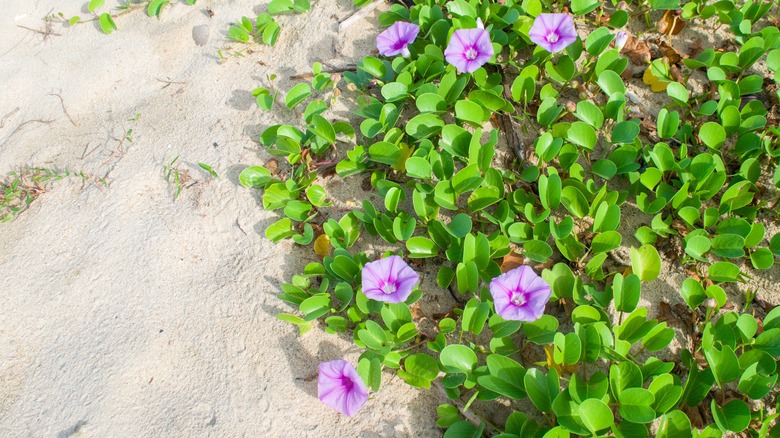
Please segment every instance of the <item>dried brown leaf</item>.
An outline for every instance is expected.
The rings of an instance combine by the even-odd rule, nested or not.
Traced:
[[[680,15],[677,11],[667,10],[659,21],[657,22],[658,30],[660,33],[668,35],[676,35],[680,33],[685,26],[686,23],[682,19]]]
[[[512,269],[516,268],[525,264],[525,257],[513,251],[504,256],[501,267],[502,273],[504,273]]]
[[[639,65],[648,64],[651,60],[650,48],[644,40],[640,40],[633,35],[629,35],[625,45],[621,51],[621,53],[627,56],[634,64]]]

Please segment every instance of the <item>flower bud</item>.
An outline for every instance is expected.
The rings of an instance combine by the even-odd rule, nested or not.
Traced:
[[[707,308],[716,308],[717,306],[717,301],[713,298],[709,298],[705,300],[704,303]]]
[[[625,45],[628,39],[628,34],[624,31],[620,31],[616,33],[615,40],[615,48],[620,52]]]

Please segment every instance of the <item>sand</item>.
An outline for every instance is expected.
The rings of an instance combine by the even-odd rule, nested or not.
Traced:
[[[339,34],[337,24],[355,11],[350,0],[317,1],[308,14],[279,18],[283,31],[276,47],[254,46],[254,53],[219,63],[217,51],[231,45],[225,37],[230,22],[262,12],[266,6],[248,0],[199,2],[193,7],[177,1],[158,20],[138,11],[116,19],[119,31],[106,37],[92,22],[69,28],[55,23],[47,36],[17,26],[45,30],[43,18],[50,12],[88,17],[84,2],[6,0],[0,23],[0,174],[28,165],[84,172],[86,178],[69,177],[56,182],[13,221],[0,227],[0,436],[367,436],[438,436],[435,407],[443,401],[436,393],[416,391],[388,372],[379,391],[355,418],[344,417],[318,402],[315,376],[318,362],[344,358],[355,362],[360,352],[346,340],[314,330],[300,338],[294,326],[275,319],[276,313],[292,310],[275,297],[281,286],[308,261],[288,243],[272,244],[261,235],[276,215],[261,210],[258,193],[242,188],[237,179],[242,168],[269,159],[256,142],[259,131],[289,115],[260,111],[250,93],[254,87],[269,86],[268,75],[279,75],[275,85],[286,91],[292,84],[288,76],[307,72],[316,60],[335,68],[352,63],[371,51],[377,27],[377,10]],[[176,200],[163,168],[176,157],[178,169],[191,179]],[[207,25],[209,42],[199,47],[193,39],[193,27]],[[211,165],[220,177],[215,180],[197,166],[198,161]],[[109,0],[104,10],[119,3]]]
[[[13,221],[0,227],[0,436],[323,436],[440,436],[435,409],[447,400],[435,391],[413,390],[391,373],[384,373],[382,387],[355,418],[344,417],[318,402],[315,376],[318,362],[344,358],[355,362],[360,352],[351,342],[316,329],[299,338],[296,328],[275,318],[276,313],[292,311],[274,295],[315,256],[286,242],[274,246],[262,234],[278,217],[261,209],[259,193],[241,187],[237,177],[244,167],[265,162],[269,157],[257,142],[258,133],[274,123],[295,123],[299,115],[285,111],[265,112],[257,108],[250,90],[260,86],[290,89],[290,76],[309,72],[314,61],[336,69],[353,63],[373,51],[379,8],[340,33],[339,23],[356,11],[350,0],[321,0],[306,14],[278,18],[283,30],[276,47],[256,46],[242,57],[231,56],[226,35],[230,22],[265,11],[265,6],[248,0],[176,2],[158,20],[138,11],[116,19],[119,31],[106,37],[93,22],[70,27],[53,24],[48,35],[42,18],[51,12],[88,17],[84,2],[5,0],[0,25],[0,174],[29,166],[83,172],[46,185],[47,190]],[[656,318],[660,301],[680,304],[679,285],[687,275],[676,262],[664,261],[662,277],[643,287],[642,303]],[[729,285],[726,290],[736,308],[742,307],[746,288],[758,288],[760,298],[776,305],[780,300],[780,267],[764,272],[746,271],[755,277],[748,285]],[[628,207],[623,213],[624,246],[614,254],[627,265],[629,245],[638,245],[632,231],[652,218]],[[364,194],[355,180],[344,184],[332,178],[322,184],[337,194],[336,204],[358,202]],[[164,168],[178,157],[174,165],[187,179],[178,198]],[[633,91],[660,109],[665,99],[633,87]],[[197,165],[200,161],[213,167],[220,177],[214,179]],[[776,223],[768,223],[767,239],[778,230]],[[436,306],[437,294],[426,298],[427,306]],[[345,107],[338,107],[337,117],[348,117]]]

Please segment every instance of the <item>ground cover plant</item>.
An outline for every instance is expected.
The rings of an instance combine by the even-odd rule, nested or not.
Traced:
[[[306,332],[315,326],[352,340],[363,352],[354,364],[341,359],[319,364],[319,400],[345,415],[357,415],[372,392],[381,403],[382,370],[390,369],[412,387],[441,389],[451,401],[437,408],[446,437],[656,436],[660,437],[779,436],[776,387],[780,352],[780,309],[749,282],[774,266],[780,254],[777,208],[780,182],[776,71],[780,66],[780,35],[774,2],[649,0],[640,2],[423,0],[407,5],[395,4],[379,16],[378,54],[364,57],[353,70],[336,77],[315,63],[310,80],[285,91],[260,87],[253,92],[261,109],[295,109],[300,121],[265,128],[259,140],[276,159],[242,170],[241,184],[261,191],[263,208],[280,212],[264,234],[275,243],[288,238],[321,257],[282,285],[279,296],[292,310],[277,316]],[[663,265],[682,267],[688,278],[674,285],[680,306],[643,300],[643,291],[660,276]],[[365,200],[355,208],[336,208],[324,184],[329,178],[364,179]],[[328,110],[336,98],[352,101],[357,123],[334,119]],[[438,315],[425,311],[430,296],[452,297],[453,307]],[[719,33],[715,39],[685,41],[674,37],[686,28]],[[266,37],[255,24],[243,27],[248,39]],[[625,223],[630,212],[641,224]]]

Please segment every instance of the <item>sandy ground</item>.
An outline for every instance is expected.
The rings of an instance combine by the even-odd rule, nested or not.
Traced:
[[[255,54],[218,63],[217,51],[230,44],[224,38],[230,22],[262,12],[266,2],[244,0],[200,1],[193,7],[177,1],[157,21],[137,12],[116,19],[119,31],[107,37],[92,23],[51,29],[59,35],[42,35],[23,28],[44,29],[43,18],[51,11],[87,17],[85,1],[6,0],[0,23],[0,172],[4,174],[23,165],[83,171],[90,179],[70,178],[57,182],[14,221],[0,227],[0,436],[68,437],[73,436],[437,436],[435,406],[444,401],[432,392],[416,391],[388,373],[381,389],[355,418],[343,417],[317,401],[315,373],[318,362],[342,358],[355,361],[359,353],[350,343],[315,329],[300,339],[295,328],[274,318],[278,312],[291,310],[276,298],[280,285],[307,262],[290,244],[271,245],[261,234],[275,216],[259,208],[259,196],[237,184],[241,168],[269,158],[254,141],[263,128],[279,121],[258,109],[249,91],[267,83],[267,75],[277,73],[279,88],[290,88],[289,75],[308,72],[315,60],[337,67],[354,62],[374,48],[376,12],[339,34],[337,23],[355,12],[351,0],[317,1],[308,14],[279,19],[284,29],[276,47],[257,46]],[[172,187],[165,179],[163,167],[178,155],[179,170],[189,172],[192,184],[174,201]],[[197,47],[191,29],[199,25],[209,26],[209,43]],[[209,163],[220,176],[214,180],[195,163]],[[120,140],[132,128],[132,142]]]

